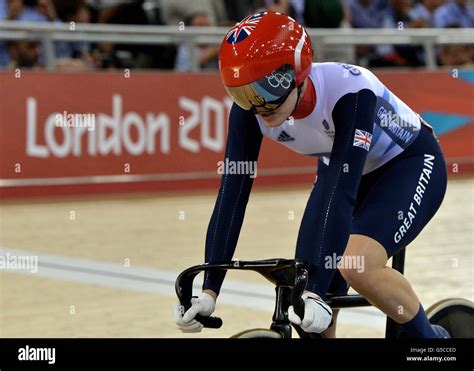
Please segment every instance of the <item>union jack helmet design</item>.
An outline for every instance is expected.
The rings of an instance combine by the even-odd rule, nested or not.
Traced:
[[[226,41],[229,43],[237,43],[243,40],[249,36],[256,27],[262,17],[264,13],[262,12],[247,17],[243,20],[235,25],[226,35]]]

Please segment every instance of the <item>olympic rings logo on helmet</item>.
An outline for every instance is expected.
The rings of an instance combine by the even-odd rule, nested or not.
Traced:
[[[270,86],[274,88],[280,87],[280,86],[286,90],[287,89],[292,85],[293,78],[292,77],[289,73],[283,73],[285,74],[277,73],[273,73],[268,76],[266,76],[266,78]]]

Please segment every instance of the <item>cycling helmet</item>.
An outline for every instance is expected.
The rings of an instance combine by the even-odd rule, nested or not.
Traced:
[[[310,39],[305,29],[293,19],[287,15],[276,12],[265,11],[248,16],[228,31],[220,47],[219,67],[222,80],[227,92],[240,107],[258,114],[275,110],[283,103],[294,88],[298,88],[298,94],[311,69],[313,53]]]

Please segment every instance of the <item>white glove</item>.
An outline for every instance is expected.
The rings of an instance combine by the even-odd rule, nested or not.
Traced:
[[[184,314],[184,307],[179,302],[174,304],[174,315],[175,321],[181,331],[185,333],[200,332],[204,326],[194,318],[198,314],[205,316],[210,316],[214,312],[215,308],[215,301],[213,297],[203,291],[198,298],[192,298],[191,301],[192,306]]]
[[[312,333],[320,333],[326,330],[330,325],[332,318],[332,310],[317,294],[311,293],[307,293],[302,296],[305,310],[303,321],[294,311],[293,305],[288,308],[288,317],[291,322],[301,327],[305,332]]]

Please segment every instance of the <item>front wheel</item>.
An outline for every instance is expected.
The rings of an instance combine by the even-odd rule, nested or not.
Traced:
[[[275,331],[267,329],[253,329],[249,330],[245,330],[230,337],[233,338],[268,338],[281,339],[282,335],[279,333]]]
[[[426,310],[429,321],[433,324],[441,325],[443,327],[448,331],[452,338],[474,338],[474,305],[470,300],[456,298],[454,299],[446,299],[434,304]]]

